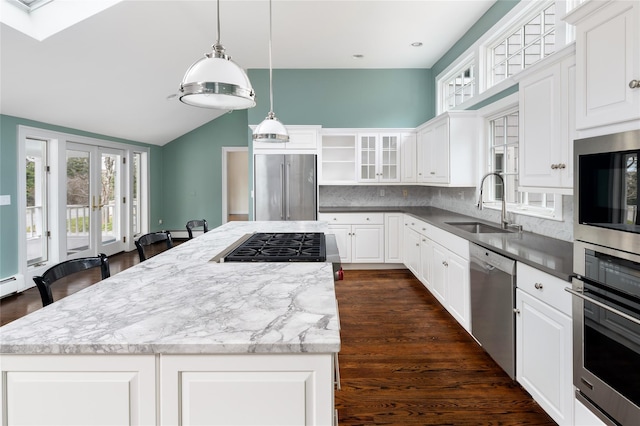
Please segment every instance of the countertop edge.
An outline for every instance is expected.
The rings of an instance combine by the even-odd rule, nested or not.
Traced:
[[[563,280],[569,282],[574,275],[573,270],[563,269],[559,270],[523,257],[483,240],[473,234],[469,233],[447,224],[441,220],[433,219],[437,216],[447,215],[456,218],[456,220],[477,222],[493,226],[498,224],[489,221],[434,207],[426,206],[400,206],[396,207],[388,206],[341,207],[337,206],[325,206],[319,208],[319,213],[354,213],[363,212],[398,213],[407,214],[475,244],[517,261],[525,264]],[[566,245],[569,252],[564,254],[572,258],[573,253],[572,243],[524,231],[522,235],[531,238],[542,239],[562,245]],[[512,232],[507,235],[518,235],[518,232]],[[491,234],[495,235],[505,235],[503,234]],[[416,210],[423,210],[417,213]]]

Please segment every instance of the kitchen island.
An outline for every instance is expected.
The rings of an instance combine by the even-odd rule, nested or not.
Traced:
[[[258,232],[324,232],[327,224],[320,222],[231,222],[200,236],[0,328],[0,358],[3,382],[1,392],[3,424],[270,424],[300,424],[331,425],[333,420],[333,356],[341,349],[332,264],[328,263],[215,263],[212,259],[247,233]]]

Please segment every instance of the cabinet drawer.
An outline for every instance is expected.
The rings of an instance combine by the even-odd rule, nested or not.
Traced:
[[[563,289],[571,284],[525,264],[518,262],[517,267],[517,287],[534,297],[562,312],[567,315],[571,316],[571,295]]]
[[[404,226],[408,227],[413,230],[424,236],[429,236],[430,230],[433,226],[421,220],[409,215],[404,215]]]
[[[326,221],[330,224],[377,224],[384,225],[384,213],[318,213],[318,220]]]

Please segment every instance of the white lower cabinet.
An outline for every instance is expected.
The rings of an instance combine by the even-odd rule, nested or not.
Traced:
[[[432,286],[431,283],[432,278],[433,248],[432,243],[430,239],[424,236],[420,236],[420,267],[418,276],[421,282],[431,291]]]
[[[404,225],[404,263],[407,267],[466,330],[470,330],[470,305],[469,256],[468,241],[426,223],[409,215],[405,215]]]
[[[319,213],[318,220],[327,221],[328,223],[329,232],[335,235],[342,263],[385,263],[385,236],[384,213]]]
[[[446,306],[447,294],[446,295],[447,271],[444,265],[446,264],[447,258],[447,250],[437,244],[432,244],[432,268],[431,285],[430,289],[433,294],[440,303]]]
[[[570,295],[563,290],[568,283],[518,262],[518,287],[516,291],[516,379],[531,395],[542,408],[560,425],[573,425],[573,415],[574,391],[572,377],[572,326],[570,306]]]
[[[470,286],[469,261],[443,247],[439,243],[432,242],[432,264],[431,290],[434,295],[445,307],[454,318],[468,331],[470,330]]]
[[[403,257],[405,266],[418,278],[420,275],[420,255],[421,251],[420,242],[421,237],[419,233],[412,228],[405,222],[404,233],[404,244]]]
[[[403,263],[403,222],[404,214],[400,213],[384,213],[384,232],[385,236],[384,247],[385,263]]]
[[[156,374],[155,357],[151,355],[120,355],[116,356],[88,355],[8,355],[2,354],[2,385],[0,389],[2,405],[0,418],[5,419],[2,424],[15,425],[87,425],[156,425]]]
[[[291,425],[331,425],[333,421],[333,354],[276,355],[262,354],[253,356],[231,355],[217,355],[165,356],[161,358],[160,396],[161,414],[161,425]]]

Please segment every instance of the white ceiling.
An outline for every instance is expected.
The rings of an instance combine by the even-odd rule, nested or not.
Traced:
[[[176,92],[187,68],[210,49],[216,38],[216,1],[177,1],[125,0],[39,42],[5,24],[0,24],[0,113],[151,144],[163,145],[219,116],[223,112],[192,107],[166,98]],[[495,0],[398,1],[296,0],[273,0],[273,68],[430,68],[482,16]],[[268,68],[268,40],[269,4],[267,0],[222,0],[220,4],[221,41],[235,61],[246,69]],[[412,47],[411,42],[422,41],[423,47]],[[353,59],[354,54],[364,55],[363,59]]]

